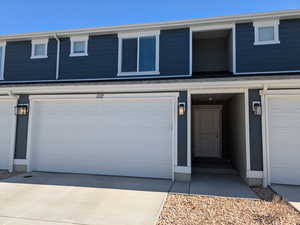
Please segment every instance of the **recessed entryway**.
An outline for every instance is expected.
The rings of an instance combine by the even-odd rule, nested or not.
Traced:
[[[246,132],[245,101],[245,93],[231,93],[207,94],[191,94],[191,161],[192,173],[193,175],[201,173],[224,174],[239,175],[245,178],[247,174]]]

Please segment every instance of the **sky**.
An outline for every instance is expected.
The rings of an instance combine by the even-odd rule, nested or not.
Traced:
[[[263,12],[277,10],[296,9],[300,9],[300,0],[145,0],[124,0],[122,1],[110,0],[17,0],[1,0],[0,27],[0,34],[10,34],[35,32],[93,27],[118,25],[165,21],[198,18],[219,16],[248,13]]]

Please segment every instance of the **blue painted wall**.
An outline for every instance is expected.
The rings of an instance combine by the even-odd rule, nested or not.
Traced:
[[[17,118],[16,138],[15,143],[15,159],[26,159],[27,145],[28,124],[28,120],[29,116],[27,115],[18,115]],[[29,104],[29,99],[27,95],[20,95],[19,97],[18,104]]]
[[[84,80],[93,79],[120,79],[117,75],[118,65],[118,38],[116,33],[111,35],[90,36],[88,46],[88,56],[76,57],[70,57],[70,38],[65,38],[61,39],[60,56],[60,74],[59,79],[62,80],[80,79]],[[48,45],[48,58],[42,59],[30,59],[31,53],[31,41],[8,42],[6,47],[5,70],[5,81],[54,81],[56,78],[56,49],[57,45],[55,39],[50,39]],[[161,30],[160,41],[160,76],[189,75],[189,29],[177,29],[175,30]],[[127,76],[132,78],[135,76]]]
[[[254,28],[252,23],[245,23],[236,25],[236,52],[237,72],[260,72],[279,71],[300,70],[300,19],[290,19],[288,20],[281,20],[279,27],[279,34],[280,44],[262,45],[254,45]]]
[[[254,115],[253,111],[252,110],[252,102],[255,101],[261,101],[261,97],[259,93],[260,89],[249,89],[249,98],[248,96],[249,102],[249,125],[250,147],[250,164],[251,170],[258,171],[262,171],[263,169],[263,158],[262,139],[262,129],[261,116],[257,115]]]
[[[89,37],[88,48],[88,56],[76,57],[70,57],[70,39],[68,38],[61,40],[61,46],[60,75],[59,79],[83,79],[116,78],[118,65],[118,38],[116,34],[114,35],[92,36]]]
[[[189,112],[187,112],[183,115],[178,115],[178,131],[177,129],[178,135],[178,144],[177,146],[178,150],[177,156],[178,154],[178,163],[177,161],[178,166],[187,166],[187,113]],[[186,105],[186,109],[188,108],[187,103],[187,91],[181,91],[178,100],[178,102],[184,102]]]
[[[40,59],[30,59],[31,55],[31,41],[8,42],[6,46],[5,62],[4,73],[4,79],[7,81],[18,81],[41,80],[55,80],[56,62],[56,51],[57,47],[56,40],[50,39],[48,43],[48,58]]]
[[[160,36],[160,71],[161,75],[184,75],[189,74],[189,41],[190,43],[189,34],[190,36],[188,27],[187,29],[163,30],[161,31]]]

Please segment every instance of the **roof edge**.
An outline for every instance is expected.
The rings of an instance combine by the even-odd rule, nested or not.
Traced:
[[[55,34],[59,36],[66,36],[86,34],[111,33],[126,31],[131,31],[135,30],[148,29],[167,28],[172,27],[187,27],[193,25],[203,24],[210,23],[235,22],[249,21],[253,20],[266,19],[276,18],[291,17],[295,17],[300,16],[300,9],[296,9],[292,10],[285,10],[255,13],[241,14],[225,16],[211,17],[193,19],[183,20],[179,20],[160,22],[149,23],[135,24],[122,25],[87,28],[64,30],[58,30],[43,32],[38,32],[17,34],[5,35],[0,35],[0,41],[18,40],[27,39],[47,37],[51,37]]]

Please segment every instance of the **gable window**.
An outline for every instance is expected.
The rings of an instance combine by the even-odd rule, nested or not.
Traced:
[[[32,40],[32,44],[31,59],[45,58],[49,57],[47,55],[48,43],[48,39],[35,39],[37,40]]]
[[[4,78],[4,68],[5,52],[6,42],[0,42],[0,80],[3,80]]]
[[[255,32],[255,40],[254,45],[274,44],[278,44],[280,43],[279,38],[279,20],[269,20],[267,21],[257,21],[253,23]]]
[[[71,42],[70,51],[70,55],[71,57],[76,56],[88,56],[88,41],[89,37],[87,36],[75,36],[77,37],[72,37],[70,38]]]
[[[152,75],[159,74],[159,31],[154,32],[143,32],[138,34],[134,33],[119,34],[119,56],[118,75]]]

